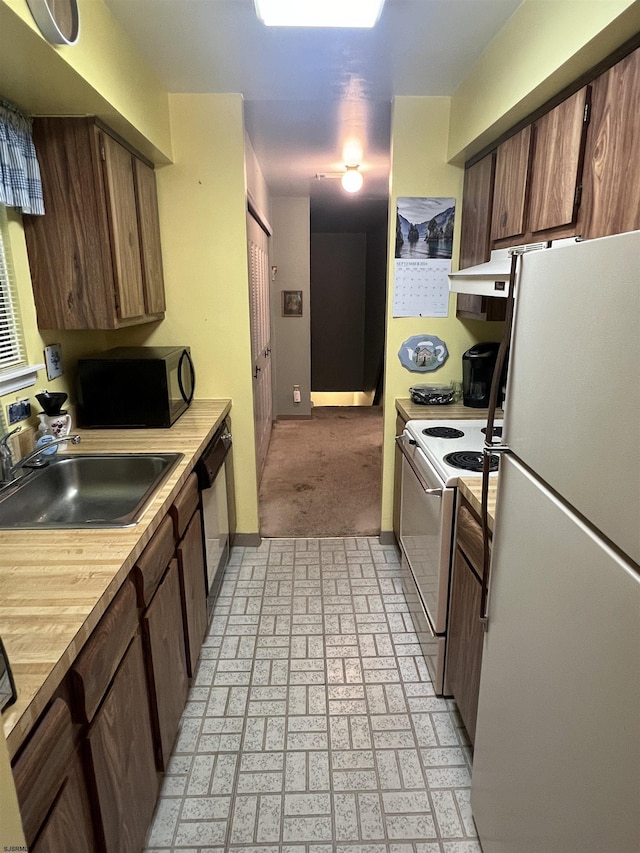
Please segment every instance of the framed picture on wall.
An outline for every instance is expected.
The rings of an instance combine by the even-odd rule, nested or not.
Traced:
[[[281,291],[282,297],[282,317],[302,317],[302,291],[298,290],[294,291],[285,290]]]

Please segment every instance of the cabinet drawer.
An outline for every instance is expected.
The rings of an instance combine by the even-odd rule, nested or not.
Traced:
[[[482,528],[480,523],[474,514],[463,504],[459,507],[457,516],[456,539],[457,544],[465,554],[472,566],[475,572],[480,576],[482,575],[483,557],[483,547]]]
[[[175,547],[173,521],[167,515],[136,562],[131,575],[136,588],[139,607],[145,607],[149,605],[164,573],[174,555]]]
[[[73,725],[69,708],[63,698],[58,698],[53,703],[34,732],[14,766],[13,771],[26,841],[30,847],[64,782],[73,750]]]
[[[193,472],[187,480],[184,486],[169,511],[174,523],[174,529],[176,541],[181,540],[184,534],[190,520],[199,504],[199,495],[197,479],[197,475]]]
[[[71,670],[71,677],[80,717],[83,722],[91,722],[102,700],[138,625],[135,588],[131,582],[127,579],[104,615]]]

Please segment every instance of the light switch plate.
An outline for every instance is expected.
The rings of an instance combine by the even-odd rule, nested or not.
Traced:
[[[62,375],[63,373],[61,345],[59,344],[52,344],[45,347],[44,353],[48,380],[52,380]]]

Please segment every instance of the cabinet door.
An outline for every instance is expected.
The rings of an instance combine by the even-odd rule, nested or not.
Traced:
[[[446,677],[448,685],[455,699],[472,744],[474,743],[483,646],[483,629],[479,619],[481,594],[480,581],[473,572],[460,549],[455,548],[447,645]]]
[[[484,296],[476,294],[470,294],[458,293],[456,300],[456,316],[460,319],[471,319],[487,321],[503,321],[506,317],[506,306],[507,302],[506,298]]]
[[[490,253],[491,221],[494,185],[496,154],[493,152],[465,170],[462,205],[461,243],[459,265],[461,269],[488,261]]]
[[[158,780],[155,764],[141,638],[135,636],[117,672],[110,689],[87,735],[105,853],[140,853],[153,813],[158,792]]]
[[[35,729],[13,767],[13,772],[26,842],[31,845],[36,837],[65,781],[68,766],[73,754],[73,726],[69,708],[64,699],[57,697]]]
[[[499,146],[497,152],[491,235],[493,241],[523,234],[525,230],[525,211],[531,147],[531,126],[529,125]]]
[[[638,108],[638,94],[640,90],[640,48],[593,81],[592,87],[592,105],[590,126],[588,131],[583,184],[583,200],[579,224],[584,238],[591,238],[640,229],[640,112]]]
[[[137,206],[145,306],[146,314],[164,313],[166,307],[163,274],[155,171],[137,157],[133,157],[134,173],[136,188]]]
[[[204,546],[202,529],[201,512],[197,511],[194,515],[178,548],[178,558],[179,562],[186,652],[188,674],[194,676],[200,650],[207,628]]]
[[[103,180],[93,122],[91,118],[36,118],[33,124],[33,135],[40,165],[46,214],[42,216],[25,216],[23,220],[39,329],[67,329],[116,328],[114,300],[113,275],[108,222],[105,209]]]
[[[159,746],[159,770],[165,770],[178,729],[180,718],[186,702],[188,687],[181,601],[177,562],[173,560],[168,570],[143,618],[143,629],[146,649],[148,653],[148,667],[152,700],[152,715]]]
[[[112,251],[118,306],[118,316],[123,319],[137,317],[145,313],[139,233],[138,229],[133,166],[133,158],[130,152],[107,134],[100,133],[101,152],[103,152],[108,214],[111,228]]]
[[[82,773],[82,766],[77,755],[71,764],[65,784],[33,848],[32,853],[93,853],[95,847],[89,802]]]
[[[535,123],[535,150],[532,164],[529,226],[532,233],[573,223],[576,217],[579,201],[579,187],[581,180],[588,113],[589,87],[585,87],[547,113]]]

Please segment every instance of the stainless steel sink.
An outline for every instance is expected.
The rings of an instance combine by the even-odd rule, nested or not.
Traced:
[[[29,471],[17,481],[0,491],[0,529],[29,528],[108,528],[132,526],[137,522],[153,493],[184,455],[180,453],[145,453],[141,454],[59,454],[44,468]]]

